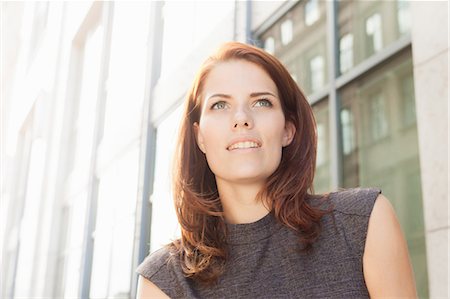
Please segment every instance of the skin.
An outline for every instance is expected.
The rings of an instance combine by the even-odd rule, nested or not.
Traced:
[[[219,194],[224,209],[226,221],[230,223],[248,223],[256,221],[266,215],[270,211],[260,202],[255,202],[255,196],[264,185],[266,180],[277,168],[281,160],[282,148],[290,144],[295,132],[295,128],[291,123],[286,122],[276,86],[266,72],[255,64],[240,60],[233,60],[221,63],[213,68],[205,81],[202,93],[203,97],[200,121],[194,124],[194,130],[199,148],[205,153],[208,163],[215,176]],[[236,139],[254,140],[259,142],[261,146],[257,148],[228,150],[228,146]]]
[[[255,200],[255,196],[263,186],[267,177],[274,172],[280,163],[282,147],[289,145],[295,133],[295,127],[285,120],[276,86],[266,72],[257,65],[241,60],[235,60],[221,63],[213,68],[205,81],[202,96],[202,107],[200,121],[194,124],[194,129],[198,146],[206,156],[208,164],[215,175],[219,193],[224,210],[226,221],[230,223],[251,223],[265,216],[270,211],[262,203]],[[406,243],[393,209],[389,202],[383,195],[379,195],[369,220],[369,224],[363,260],[364,276],[371,298],[417,298],[412,268],[410,262]],[[137,298],[168,298],[159,288],[147,279],[140,277]],[[230,151],[226,148],[237,136],[260,141],[260,148]]]
[[[380,194],[376,201],[369,220],[368,231],[363,258],[363,270],[366,283],[371,298],[417,298],[415,282],[406,242],[393,208],[389,201],[384,195]]]

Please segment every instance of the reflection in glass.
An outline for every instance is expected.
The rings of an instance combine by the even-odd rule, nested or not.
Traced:
[[[293,35],[293,25],[292,20],[288,19],[282,23],[281,26],[281,40],[283,45],[287,45],[288,44],[292,41]]]
[[[366,21],[366,25],[367,45],[367,49],[368,55],[370,55],[382,49],[382,38],[381,23],[381,19],[380,15],[377,13],[368,18]]]
[[[145,2],[137,3],[130,5],[124,2],[116,2],[114,8],[111,38],[111,52],[108,60],[107,91],[104,106],[103,132],[101,141],[97,151],[97,160],[96,177],[98,181],[97,205],[95,231],[88,237],[93,238],[93,246],[92,269],[89,294],[89,298],[129,298],[131,289],[131,279],[134,274],[132,267],[133,256],[134,225],[136,221],[136,203],[138,199],[139,181],[140,148],[143,111],[148,109],[144,106],[146,78],[146,69],[145,62],[148,55],[147,38],[150,19],[148,17],[150,4]]]
[[[275,51],[275,41],[273,37],[269,37],[265,40],[264,45],[264,47],[265,51],[273,55]]]
[[[329,192],[330,188],[330,166],[329,137],[330,139],[329,130],[329,118],[328,101],[329,100],[325,99],[314,105],[313,108],[314,114],[316,119],[318,143],[317,147],[316,170],[313,186],[316,193],[322,193]]]
[[[286,67],[304,92],[308,95],[318,92],[320,93],[327,84],[328,76],[326,76],[327,62],[326,15],[326,1],[300,1],[277,22],[260,35],[259,39],[264,41],[264,47],[271,50],[273,44],[273,53]],[[315,23],[313,27],[306,25]]]
[[[318,140],[317,155],[317,166],[321,166],[325,163],[326,159],[326,153],[325,149],[324,144],[326,144],[326,130],[325,125],[321,122],[317,124],[317,136]]]
[[[305,6],[305,23],[307,26],[311,26],[313,24],[319,19],[320,15],[318,0],[308,0]]]
[[[383,94],[380,92],[369,96],[369,105],[370,111],[368,115],[370,124],[371,132],[372,139],[375,141],[380,139],[386,136],[388,132],[388,126],[387,113],[384,100]]]
[[[163,245],[180,236],[181,234],[175,210],[173,204],[171,188],[171,172],[172,160],[177,140],[178,130],[182,117],[183,105],[179,105],[176,110],[172,111],[157,127],[155,163],[155,173],[158,174],[154,179],[153,188],[153,194],[151,195],[152,207],[152,216],[150,248],[150,252],[157,250]]]
[[[414,104],[414,89],[412,77],[413,72],[411,54],[410,50],[406,50],[381,67],[347,85],[340,91],[341,107],[340,119],[342,132],[343,172],[344,187],[368,186],[379,187],[394,206],[399,220],[406,237],[416,278],[417,288],[420,297],[428,297],[427,273],[421,186],[417,127],[412,119],[414,115],[411,108]],[[410,122],[407,127],[404,123],[406,118]]]
[[[79,100],[74,104],[73,117],[77,118],[71,125],[71,133],[69,137],[69,148],[68,161],[65,184],[66,186],[64,204],[69,219],[64,220],[67,225],[60,234],[66,235],[60,270],[58,268],[58,273],[62,278],[61,296],[67,298],[75,298],[79,296],[79,288],[81,281],[84,243],[86,238],[85,229],[89,216],[87,210],[91,196],[91,187],[89,183],[91,176],[91,161],[92,161],[95,136],[95,125],[97,114],[98,86],[99,86],[101,54],[103,39],[103,27],[96,27],[89,30],[83,49],[84,53],[82,63],[79,86]]]
[[[319,90],[324,84],[325,73],[324,64],[324,60],[323,56],[318,55],[316,56],[310,60],[310,64],[311,84],[311,91],[315,92]]]
[[[121,156],[116,158],[106,171],[102,173],[99,185],[97,216],[95,230],[93,234],[94,242],[90,296],[91,298],[126,297],[130,291],[130,285],[132,261],[133,249],[133,242],[135,215],[135,200],[137,196],[139,153],[139,144],[136,143],[133,147],[124,152]]]
[[[346,72],[353,67],[397,41],[410,32],[411,22],[410,6],[409,1],[402,0],[386,1],[368,1],[346,0],[344,1],[338,1],[338,11],[339,51],[340,65],[339,70],[341,74]],[[351,52],[352,60],[350,64],[350,48],[353,48]],[[352,36],[351,41],[349,36]]]
[[[339,58],[340,66],[340,73],[344,73],[349,70],[353,67],[353,35],[350,33],[348,33],[341,37],[339,44],[340,60]]]
[[[404,34],[409,32],[411,28],[411,23],[410,4],[408,0],[398,0],[397,4],[398,24],[399,34]]]
[[[342,130],[342,137],[343,151],[344,155],[347,155],[351,153],[355,148],[354,126],[353,121],[353,116],[351,110],[347,108],[342,108],[340,115]]]
[[[16,283],[14,291],[15,298],[25,298],[33,296],[32,286],[34,281],[39,278],[33,277],[33,274],[29,266],[34,264],[33,260],[37,257],[35,250],[29,250],[36,247],[39,243],[36,237],[38,231],[40,208],[42,205],[42,190],[45,165],[46,145],[44,140],[38,138],[32,142],[28,175],[26,182],[26,186],[24,210],[20,226],[17,266],[15,280],[21,283]]]
[[[403,115],[403,125],[406,127],[410,125],[415,124],[416,120],[416,108],[414,99],[414,95],[413,78],[412,74],[408,74],[403,78],[401,80],[402,107]]]

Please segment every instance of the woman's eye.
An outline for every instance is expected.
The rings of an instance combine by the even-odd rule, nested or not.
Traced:
[[[258,107],[271,107],[272,105],[272,103],[267,99],[261,99],[257,101],[256,100],[255,106]]]
[[[226,103],[222,101],[221,101],[214,103],[211,107],[211,109],[216,110],[218,110],[226,108]]]

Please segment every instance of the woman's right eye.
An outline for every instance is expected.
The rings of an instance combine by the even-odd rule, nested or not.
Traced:
[[[226,103],[224,101],[220,101],[215,103],[211,106],[211,109],[216,110],[218,110],[226,108]]]

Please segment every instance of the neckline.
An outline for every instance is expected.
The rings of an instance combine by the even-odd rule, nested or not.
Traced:
[[[281,225],[277,221],[272,212],[270,212],[264,216],[260,219],[256,221],[251,223],[235,224],[226,223],[227,229],[227,243],[231,245],[240,245],[252,243],[268,238],[281,228]]]

